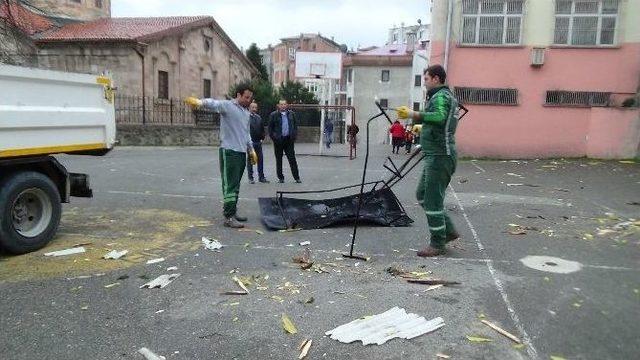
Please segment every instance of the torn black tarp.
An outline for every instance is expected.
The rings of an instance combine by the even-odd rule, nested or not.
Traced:
[[[328,199],[314,200],[287,197],[283,195],[272,198],[260,198],[259,203],[263,221],[268,228],[276,230],[296,228],[305,229],[318,229],[341,224],[352,224],[356,216],[358,200],[358,194],[348,196]],[[401,204],[391,189],[386,187],[363,193],[363,203],[360,212],[360,222],[377,224],[383,226],[408,226],[414,221],[407,216]]]

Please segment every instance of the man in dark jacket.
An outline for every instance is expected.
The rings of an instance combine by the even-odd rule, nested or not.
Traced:
[[[258,105],[256,102],[252,102],[249,107],[250,113],[250,134],[254,149],[258,159],[257,164],[259,179],[259,183],[270,183],[266,179],[264,173],[263,158],[262,143],[266,136],[266,129],[262,119],[258,113]],[[247,160],[247,172],[249,180],[251,184],[255,184],[253,173],[253,165],[249,158]]]
[[[274,149],[276,160],[277,175],[280,183],[284,183],[284,177],[282,167],[282,159],[283,153],[287,155],[293,178],[297,183],[301,183],[297,162],[295,156],[294,144],[297,136],[297,123],[295,115],[292,111],[288,110],[287,100],[281,99],[277,106],[277,110],[270,114],[269,125],[269,134],[274,144]]]

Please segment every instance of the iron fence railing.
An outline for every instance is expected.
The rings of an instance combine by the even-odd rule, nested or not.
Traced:
[[[153,125],[202,126],[215,127],[219,126],[219,114],[205,110],[193,110],[181,100],[175,99],[162,99],[151,97],[147,97],[117,94],[115,100],[115,109],[116,123],[122,125]]]

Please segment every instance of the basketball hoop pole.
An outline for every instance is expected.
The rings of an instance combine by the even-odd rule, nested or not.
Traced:
[[[321,110],[321,116],[319,136],[319,155],[322,155],[324,150],[323,148],[324,144],[323,145],[324,139],[324,132],[327,110],[323,107]],[[327,79],[323,78],[319,75],[316,75],[316,79],[322,79],[322,88],[321,105],[324,106],[327,104],[327,100],[328,96],[327,95]]]

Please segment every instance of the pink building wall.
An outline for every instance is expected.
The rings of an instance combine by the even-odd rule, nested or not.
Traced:
[[[544,66],[537,68],[530,65],[531,47],[524,46],[515,48],[465,47],[454,45],[450,47],[448,70],[448,83],[453,87],[457,86],[491,88],[518,88],[518,106],[468,105],[470,113],[459,126],[457,141],[461,155],[477,157],[518,158],[564,157],[629,158],[638,156],[638,144],[640,140],[640,115],[638,110],[622,110],[615,108],[580,108],[544,106],[546,90],[599,91],[633,94],[637,93],[640,76],[640,43],[627,43],[615,48],[547,48]],[[443,41],[433,41],[430,64],[443,63],[444,45]]]

